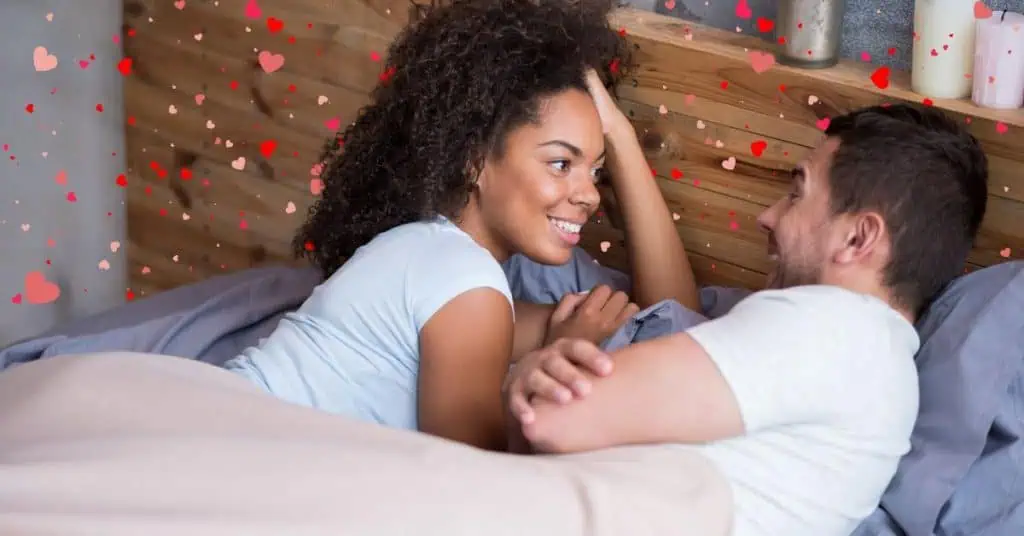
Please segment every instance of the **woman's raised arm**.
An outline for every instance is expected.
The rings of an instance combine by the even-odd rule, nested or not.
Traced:
[[[600,116],[606,139],[606,166],[610,173],[612,185],[625,223],[626,244],[633,283],[633,300],[639,307],[644,308],[664,299],[674,299],[684,306],[696,311],[700,311],[699,296],[693,273],[683,244],[676,230],[669,210],[647,163],[632,125],[615,103],[596,73],[591,70],[587,75],[587,84]]]

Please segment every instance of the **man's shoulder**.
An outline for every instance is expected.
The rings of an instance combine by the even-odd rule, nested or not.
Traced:
[[[738,303],[731,313],[755,308],[767,312],[771,311],[788,312],[800,317],[811,314],[824,321],[836,320],[847,321],[852,317],[862,317],[890,320],[900,315],[886,303],[875,297],[854,292],[841,287],[830,285],[805,285],[779,289],[768,289],[755,292]]]
[[[721,319],[732,320],[733,331],[776,331],[784,337],[795,336],[807,342],[817,340],[826,345],[836,345],[852,352],[871,351],[867,346],[889,345],[890,349],[913,355],[919,346],[918,336],[912,324],[889,305],[878,298],[831,285],[808,285],[779,289],[764,290],[753,293],[738,304]]]

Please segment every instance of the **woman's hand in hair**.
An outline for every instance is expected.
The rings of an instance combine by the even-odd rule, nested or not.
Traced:
[[[625,115],[617,105],[612,97],[605,87],[598,74],[593,69],[589,69],[586,74],[586,80],[588,91],[592,98],[599,115],[602,125],[603,132],[606,134],[626,128],[632,130],[632,126]]]

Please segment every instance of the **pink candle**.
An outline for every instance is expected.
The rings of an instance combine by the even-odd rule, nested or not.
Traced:
[[[989,108],[1008,109],[1021,107],[1024,102],[1024,15],[1012,12],[994,11],[991,17],[977,20],[975,43],[975,56],[972,85],[972,99],[976,105]]]

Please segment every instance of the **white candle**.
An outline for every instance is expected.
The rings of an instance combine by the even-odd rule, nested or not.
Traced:
[[[916,0],[914,12],[914,37],[911,82],[914,91],[927,97],[951,99],[970,97],[973,67],[975,36],[974,0]]]
[[[990,108],[1008,109],[1019,108],[1024,102],[1024,15],[1017,13],[996,11],[990,18],[977,20],[972,99],[977,105]]]

